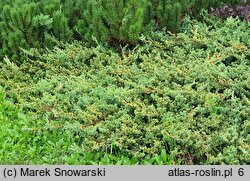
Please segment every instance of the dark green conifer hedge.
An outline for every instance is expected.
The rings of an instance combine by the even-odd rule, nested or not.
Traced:
[[[36,48],[53,47],[55,40],[66,42],[76,39],[77,40],[84,41],[92,45],[98,42],[110,45],[116,47],[120,45],[135,45],[141,34],[148,34],[155,30],[163,30],[170,31],[174,33],[179,32],[182,19],[187,13],[195,15],[202,8],[208,8],[225,4],[233,4],[239,2],[239,0],[148,0],[83,0],[45,0],[41,1],[37,0],[4,0],[0,2],[0,58],[6,55],[16,60],[20,61],[20,48],[27,49],[34,47]]]

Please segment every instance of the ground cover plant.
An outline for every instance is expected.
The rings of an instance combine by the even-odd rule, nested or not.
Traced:
[[[1,87],[0,94],[0,117],[1,123],[0,138],[1,142],[0,147],[0,164],[103,164],[137,164],[140,162],[134,157],[130,158],[126,156],[120,155],[114,156],[106,153],[96,152],[97,153],[89,152],[83,152],[76,147],[77,139],[70,134],[67,130],[59,129],[54,130],[50,129],[38,132],[30,131],[29,128],[45,123],[41,120],[37,120],[34,122],[18,108],[16,108],[13,104],[5,99],[5,95]],[[160,154],[143,160],[143,164],[171,164],[172,160],[167,157],[167,156],[163,149]]]
[[[221,20],[205,15],[202,23],[187,17],[183,20],[182,33],[176,34],[169,32],[156,32],[149,35],[140,37],[141,44],[130,50],[125,47],[118,53],[100,44],[95,47],[88,47],[84,42],[59,43],[52,49],[38,49],[22,50],[24,58],[20,64],[8,57],[4,58],[0,65],[1,70],[0,77],[1,94],[0,105],[1,136],[0,147],[1,153],[0,161],[3,165],[7,163],[30,164],[162,164],[249,164],[250,152],[249,146],[250,114],[250,40],[249,23],[232,18]]]

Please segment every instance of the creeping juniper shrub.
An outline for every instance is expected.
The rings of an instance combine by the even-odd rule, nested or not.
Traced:
[[[159,32],[139,39],[145,44],[127,52],[122,52],[122,56],[102,46],[90,48],[78,42],[62,45],[64,47],[41,51],[37,49],[25,51],[26,61],[19,66],[12,60],[6,57],[1,64],[0,85],[4,87],[5,98],[12,102],[21,109],[23,114],[29,114],[32,124],[26,125],[30,133],[38,134],[48,130],[54,130],[56,135],[63,132],[71,144],[66,149],[61,142],[56,143],[60,136],[53,138],[55,142],[41,146],[43,153],[50,153],[53,148],[64,151],[46,160],[35,160],[36,163],[79,163],[75,160],[85,153],[89,164],[100,162],[111,163],[133,164],[137,163],[146,164],[249,164],[249,156],[250,78],[249,56],[250,40],[249,23],[229,17],[226,21],[205,17],[203,23],[186,18],[185,32],[177,34]],[[27,157],[27,163],[32,163],[33,157]],[[42,141],[38,142],[42,145],[47,141],[45,136]],[[36,120],[40,120],[39,125],[35,124]],[[95,156],[96,151],[101,155]],[[61,155],[65,155],[60,162]],[[119,162],[120,158],[125,162]]]

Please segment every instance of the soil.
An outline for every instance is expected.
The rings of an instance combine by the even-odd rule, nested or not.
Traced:
[[[232,16],[232,17],[236,17],[238,16],[239,18],[248,22],[250,22],[250,5],[240,5],[238,6],[229,6],[221,7],[213,9],[210,10],[210,14],[213,15],[223,18],[226,18]]]

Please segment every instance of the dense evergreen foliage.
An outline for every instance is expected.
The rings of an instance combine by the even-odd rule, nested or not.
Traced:
[[[224,4],[233,4],[238,2],[238,0],[155,0],[83,0],[45,0],[41,1],[37,0],[5,0],[0,2],[0,57],[8,56],[20,62],[20,48],[26,49],[33,48],[50,48],[54,46],[56,41],[60,41],[69,42],[74,39],[83,41],[93,45],[98,42],[110,45],[116,47],[123,45],[135,46],[141,34],[148,34],[155,30],[165,30],[175,33],[180,31],[180,26],[184,15],[188,13],[195,15],[202,8],[208,8]]]
[[[0,84],[2,88],[0,92],[0,163],[5,164],[9,163],[30,164],[44,163],[57,164],[95,164],[99,163],[142,164],[249,164],[250,96],[250,24],[237,19],[229,18],[225,21],[209,18],[205,15],[203,19],[204,23],[184,18],[182,27],[183,33],[178,34],[158,32],[140,38],[141,45],[130,51],[123,49],[122,56],[101,45],[94,48],[87,47],[84,43],[74,42],[70,44],[61,44],[50,50],[33,49],[23,52],[25,61],[21,64],[7,56],[0,64]],[[51,14],[62,23],[57,24],[46,15],[32,16],[32,23],[39,22],[36,26],[44,26],[44,43],[47,35],[50,43],[51,34],[46,29],[53,30],[55,35],[57,31],[49,27],[65,26],[65,14],[59,11]],[[73,29],[65,28],[64,38],[74,35]],[[41,42],[36,33],[28,28],[34,39],[32,43]],[[31,11],[35,4],[22,5]],[[39,11],[49,12],[54,7],[50,6]],[[14,37],[20,34],[11,31]],[[29,27],[25,23],[21,27]],[[67,21],[68,25],[74,21]],[[8,6],[3,10],[8,11]]]

